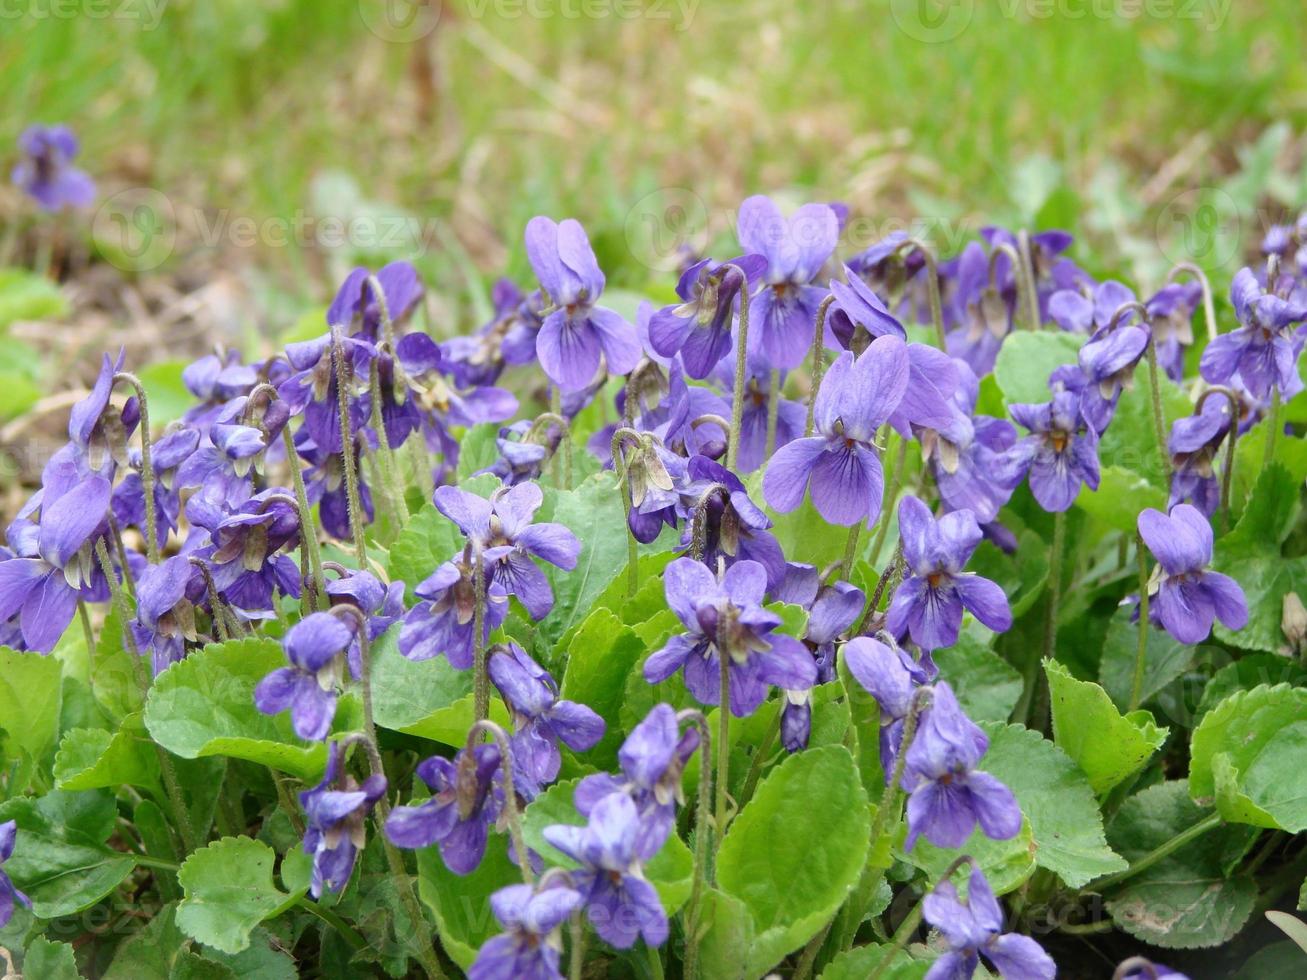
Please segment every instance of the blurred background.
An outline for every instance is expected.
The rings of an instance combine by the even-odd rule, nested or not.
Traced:
[[[847,253],[906,227],[951,256],[987,224],[1070,229],[1078,238],[1072,254],[1095,275],[1118,275],[1149,293],[1173,263],[1193,260],[1209,271],[1219,292],[1271,226],[1307,203],[1307,24],[1301,0],[879,0],[811,4],[740,0],[3,0],[0,4],[0,162],[8,172],[27,124],[65,122],[82,141],[77,162],[99,185],[94,206],[47,216],[6,181],[0,193],[0,326],[0,436],[6,479],[32,469],[46,417],[56,433],[105,349],[121,345],[157,396],[159,418],[184,404],[179,367],[217,342],[264,354],[277,343],[323,332],[322,312],[348,267],[408,258],[428,283],[427,324],[437,335],[469,330],[489,314],[491,286],[500,274],[528,281],[520,233],[531,215],[576,216],[588,227],[618,305],[669,296],[680,250],[733,241],[734,208],[749,193],[848,203]]]

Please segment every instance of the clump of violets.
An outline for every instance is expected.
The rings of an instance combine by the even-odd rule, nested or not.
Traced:
[[[656,890],[643,875],[638,844],[640,840],[640,820],[635,803],[624,793],[612,793],[599,800],[591,810],[587,826],[555,825],[546,827],[543,832],[546,841],[582,866],[571,874],[572,885],[583,897],[588,917],[600,938],[618,949],[629,949],[640,937],[650,946],[659,946],[668,939],[669,923]]]
[[[1240,630],[1248,621],[1247,602],[1241,586],[1227,575],[1208,570],[1213,554],[1213,533],[1207,518],[1199,509],[1187,504],[1177,504],[1168,515],[1149,507],[1138,516],[1138,530],[1149,550],[1159,562],[1158,572],[1149,588],[1152,599],[1149,610],[1150,617],[1181,643],[1194,644],[1206,639],[1217,619],[1230,630]]]
[[[561,925],[584,901],[582,894],[561,879],[553,878],[534,886],[527,884],[511,885],[497,891],[490,896],[491,911],[505,932],[486,941],[468,971],[468,980],[508,980],[513,977],[531,980],[562,980],[560,969],[561,947]]]
[[[299,737],[312,741],[323,741],[330,731],[344,674],[348,668],[348,650],[356,638],[352,622],[330,613],[311,613],[290,629],[282,641],[290,666],[273,671],[257,685],[254,694],[255,704],[262,713],[272,715],[290,709],[293,728]]]
[[[924,980],[967,980],[974,975],[981,959],[1002,977],[1012,980],[1052,980],[1057,970],[1054,962],[1034,939],[1014,933],[1005,933],[1003,912],[987,880],[979,868],[973,864],[968,883],[967,895],[964,900],[950,881],[942,881],[923,900],[924,919],[940,932],[949,949],[932,964]]]
[[[970,510],[953,511],[936,520],[923,502],[909,494],[900,503],[898,513],[903,555],[909,573],[896,590],[888,612],[888,629],[900,639],[907,634],[920,648],[930,651],[954,645],[957,641],[964,610],[971,612],[982,624],[999,633],[1008,630],[1013,620],[1004,590],[992,581],[963,569],[983,535]]]
[[[814,420],[819,436],[797,439],[778,450],[769,463],[763,481],[763,495],[770,506],[781,512],[793,511],[802,503],[805,491],[810,489],[814,508],[827,522],[847,526],[863,521],[871,527],[880,515],[884,478],[875,437],[878,428],[896,412],[908,387],[909,361],[907,346],[895,336],[885,336],[873,341],[858,359],[849,352],[841,353],[824,377],[815,404]]]
[[[349,881],[356,859],[366,843],[365,826],[366,817],[386,792],[387,784],[384,775],[376,774],[367,777],[360,786],[344,768],[342,742],[332,742],[329,748],[327,765],[319,785],[300,793],[299,799],[306,816],[306,831],[302,849],[313,858],[310,893],[316,900],[325,892],[340,892]]]
[[[536,352],[542,369],[564,392],[582,390],[594,379],[603,357],[611,374],[626,374],[634,368],[642,353],[634,328],[614,311],[597,306],[606,282],[582,225],[570,218],[559,223],[540,215],[528,223],[525,234],[527,256],[539,281],[555,308],[545,316],[536,338]]]
[[[1049,402],[1041,404],[1016,404],[1008,406],[1012,417],[1031,433],[1016,443],[1012,450],[1014,463],[1028,474],[1030,489],[1040,506],[1050,512],[1064,512],[1072,506],[1082,486],[1096,491],[1101,481],[1097,453],[1098,437],[1082,414],[1079,399],[1073,391],[1064,389],[1055,392]]]
[[[683,670],[686,687],[704,705],[718,705],[721,700],[720,657],[727,657],[730,712],[739,718],[749,716],[765,700],[769,684],[788,690],[807,690],[816,682],[816,669],[811,656],[799,640],[775,631],[781,623],[780,616],[762,607],[767,584],[765,568],[755,561],[739,561],[726,570],[720,582],[704,564],[688,557],[670,563],[664,573],[666,599],[688,631],[671,637],[663,648],[650,655],[643,668],[645,680],[654,685]]]
[[[31,902],[27,895],[15,887],[5,870],[0,869],[0,928],[7,926],[12,916],[16,903],[31,908]],[[13,819],[0,824],[0,865],[12,857],[17,835],[17,823]]]
[[[1200,362],[1200,373],[1211,384],[1228,384],[1236,373],[1250,392],[1258,398],[1268,397],[1274,388],[1286,402],[1304,388],[1296,366],[1307,339],[1307,333],[1288,329],[1307,318],[1307,305],[1265,291],[1250,268],[1243,268],[1235,276],[1231,289],[1231,300],[1240,324],[1239,329],[1214,337],[1204,350]]]
[[[86,208],[95,201],[96,187],[89,175],[71,164],[79,153],[79,142],[70,129],[63,125],[32,125],[19,136],[18,143],[22,156],[12,171],[11,181],[38,204],[42,210],[54,212],[67,208]]]

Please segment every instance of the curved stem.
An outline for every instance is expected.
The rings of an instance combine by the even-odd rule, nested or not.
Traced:
[[[943,320],[942,301],[939,283],[938,266],[933,252],[919,239],[909,238],[898,247],[897,252],[904,255],[912,251],[920,252],[926,267],[928,299],[932,321],[936,337],[936,343],[940,350],[946,350],[946,343]]]
[[[312,575],[313,606],[320,610],[326,608],[327,600],[321,553],[318,540],[316,523],[311,520],[311,510],[297,451],[288,425],[282,429],[283,441],[291,474],[295,498],[301,521],[300,532],[301,548],[305,550]]]
[[[1201,291],[1204,312],[1207,340],[1209,344],[1219,333],[1219,327],[1215,314],[1213,295],[1209,279],[1204,271],[1194,263],[1186,262],[1176,265],[1167,276],[1167,283],[1173,283],[1184,274],[1188,274],[1199,282]]]
[[[1149,624],[1149,606],[1150,600],[1148,588],[1149,580],[1145,545],[1141,536],[1136,533],[1136,543],[1138,570],[1139,600],[1138,641],[1128,710],[1133,711],[1140,707],[1145,673]]]
[[[642,437],[640,433],[628,426],[622,426],[615,431],[611,443],[611,453],[615,475],[624,508],[626,520],[626,532],[628,543],[628,597],[634,596],[639,589],[638,543],[630,531],[630,518],[634,504],[627,474],[623,450],[624,443],[628,440],[633,440],[638,443]]]
[[[908,441],[899,437],[899,447],[889,479],[885,485],[877,531],[870,555],[869,560],[873,566],[878,560],[889,526],[891,513],[895,504],[906,463]],[[887,431],[892,432],[887,425]]]
[[[143,384],[135,375],[128,372],[117,372],[113,378],[113,383],[125,382],[135,389],[139,407],[142,456],[141,480],[145,506],[145,521],[146,553],[148,561],[152,564],[159,562],[159,543],[157,537],[157,519],[155,495],[155,475],[152,463],[152,443],[147,396]]]
[[[363,514],[358,484],[357,458],[349,402],[348,379],[345,364],[344,344],[338,327],[332,327],[331,354],[336,382],[342,446],[342,458],[346,488],[347,510],[355,548],[360,567],[366,567],[366,547],[363,530]]]
[[[1263,468],[1269,466],[1273,460],[1276,440],[1279,433],[1279,411],[1281,403],[1281,398],[1279,388],[1275,386],[1272,391],[1272,397],[1271,404],[1266,417],[1266,422],[1268,426],[1263,457]]]
[[[712,780],[710,727],[705,716],[697,709],[686,709],[677,714],[678,725],[686,721],[697,730],[699,738],[700,772],[697,790],[694,861],[692,888],[687,907],[686,932],[686,951],[684,965],[685,980],[696,980],[699,939],[699,920],[703,890],[706,880],[710,883],[708,857],[713,835],[712,825]]]
[[[1123,870],[1092,881],[1081,890],[1099,892],[1143,872],[1190,842],[1222,824],[1221,816],[1217,813],[1212,813],[1197,823],[1192,825],[1155,849],[1137,860]]]
[[[371,364],[369,381],[372,415],[372,424],[378,440],[378,454],[382,479],[385,486],[385,496],[389,502],[391,513],[399,529],[407,522],[410,516],[395,454],[386,431],[380,384],[378,360],[374,359]]]
[[[726,467],[734,472],[737,464],[745,389],[750,299],[747,287],[741,290],[739,298],[740,312],[739,311],[737,345],[730,430],[728,434],[727,458]],[[746,283],[749,278],[737,266],[728,266]]]
[[[767,420],[765,452],[765,459],[770,459],[775,450],[780,398],[780,371],[774,368],[770,373],[768,395]]]
[[[1202,393],[1196,402],[1194,414],[1200,415],[1206,400],[1213,394],[1220,394],[1227,399],[1230,415],[1229,428],[1226,437],[1226,446],[1224,468],[1222,474],[1221,491],[1222,532],[1226,532],[1230,529],[1232,505],[1231,499],[1232,477],[1234,470],[1236,445],[1238,437],[1238,424],[1240,404],[1237,394],[1229,388],[1222,386],[1213,386]]]
[[[1149,370],[1152,412],[1163,476],[1169,480],[1171,469],[1171,462],[1167,447],[1166,426],[1162,407],[1159,374],[1154,338],[1150,335],[1146,350]]]
[[[724,837],[727,823],[729,758],[729,731],[730,719],[729,696],[729,655],[720,649],[718,653],[720,694],[719,721],[716,750],[717,762],[716,785],[716,815],[715,822],[718,839]]]
[[[1021,261],[1021,278],[1025,284],[1026,303],[1029,329],[1037,331],[1042,327],[1035,278],[1033,259],[1029,233],[1023,229],[1018,234],[1017,238]]]
[[[484,630],[485,607],[487,602],[484,562],[480,547],[474,544],[472,552],[474,589],[473,630],[474,674],[474,718],[478,724],[488,718],[489,706],[489,689],[488,662]]]
[[[814,323],[814,333],[810,357],[812,362],[811,373],[811,385],[808,401],[804,438],[812,436],[815,424],[815,403],[824,373],[824,352],[825,348],[824,337],[825,324],[829,308],[835,300],[834,294],[830,294],[824,298],[818,308]]]
[[[906,946],[918,927],[923,915],[925,895],[923,897],[896,930],[890,945],[885,950],[876,967],[867,980],[879,980],[890,967],[894,959]],[[963,854],[950,863],[931,890],[931,894],[939,884],[950,879],[955,872],[965,864],[972,864],[972,857]]]
[[[295,903],[297,907],[319,919],[334,929],[352,950],[357,951],[365,949],[369,943],[333,910],[318,903],[302,895]]]
[[[483,719],[475,722],[469,731],[466,750],[469,754],[482,734],[489,734],[497,744],[501,757],[499,768],[504,795],[503,812],[519,869],[525,884],[531,884],[535,881],[528,850],[522,831],[512,773],[514,766],[510,741],[505,731],[496,723]]]
[[[560,444],[564,452],[563,459],[563,473],[561,487],[567,490],[572,489],[573,458],[570,426],[567,420],[560,414],[551,411],[543,413],[536,418],[525,437],[528,441],[533,439],[548,425],[557,425],[561,431]]]
[[[720,496],[724,504],[729,504],[730,490],[724,484],[712,483],[700,495],[694,507],[691,524],[691,539],[690,556],[697,561],[703,562],[707,536],[707,513],[709,504],[714,496]]]

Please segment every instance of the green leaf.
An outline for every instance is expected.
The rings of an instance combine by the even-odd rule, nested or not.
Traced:
[[[103,980],[152,980],[170,977],[173,961],[187,939],[175,925],[175,906],[170,904],[160,909],[156,915],[139,930],[126,937],[117,948]]]
[[[47,277],[25,269],[14,267],[0,268],[0,330],[7,330],[11,324],[20,320],[34,320],[61,318],[68,311],[68,303],[58,284]]]
[[[493,465],[499,457],[497,438],[500,427],[499,423],[481,423],[470,428],[459,441],[459,450],[457,475],[460,482]]]
[[[22,966],[24,975],[38,980],[80,980],[75,960],[73,947],[67,943],[50,941],[38,935],[26,949]]]
[[[194,950],[182,950],[177,954],[169,980],[237,980],[237,973],[229,967],[204,957]]]
[[[13,856],[5,864],[5,870],[32,901],[33,911],[40,918],[56,918],[83,910],[107,895],[134,870],[134,858],[104,845],[114,829],[116,809],[112,794],[99,791],[68,793],[56,791],[39,798],[19,797],[0,805],[0,821],[16,820],[18,832]]]
[[[1189,788],[1196,801],[1203,802],[1215,797],[1217,809],[1225,820],[1298,833],[1307,829],[1307,768],[1301,762],[1307,755],[1307,689],[1283,684],[1236,692],[1207,713],[1192,736]]]
[[[1307,969],[1307,956],[1294,942],[1282,941],[1263,948],[1254,953],[1233,976],[1232,980],[1267,980],[1267,978],[1283,978],[1299,976]]]
[[[272,875],[276,854],[267,844],[245,837],[226,837],[192,853],[183,864],[178,875],[185,897],[177,909],[176,920],[179,928],[194,939],[223,952],[237,954],[249,947],[251,934],[260,922],[278,915],[295,903],[302,893],[287,894],[275,886]]]
[[[253,695],[256,684],[274,670],[286,666],[285,656],[277,640],[251,637],[206,646],[159,675],[148,694],[144,719],[151,736],[168,750],[187,760],[212,756],[229,756],[267,765],[307,781],[316,781],[325,766],[327,749],[324,743],[305,743],[293,733],[289,711],[268,717],[256,709]],[[357,701],[347,696],[339,703],[333,730],[348,731],[357,727]]]
[[[76,728],[65,733],[54,761],[53,774],[57,789],[81,790],[129,784],[157,791],[160,787],[158,754],[146,736],[139,715],[132,715],[113,733],[98,729]]]
[[[1047,583],[1049,554],[1048,547],[1037,533],[1027,529],[1020,532],[1018,539],[1019,562],[1016,557],[1005,553],[991,542],[983,540],[976,550],[969,565],[970,571],[994,581],[1002,587],[1009,600],[1013,618],[1019,618],[1027,612],[1042,593]],[[982,626],[976,624],[971,629],[982,630]]]
[[[1079,349],[1084,340],[1083,336],[1059,331],[1017,331],[1008,336],[1000,349],[994,368],[994,376],[1007,404],[1048,402],[1051,397],[1048,386],[1049,375],[1059,366],[1076,363]]]
[[[391,580],[405,582],[408,602],[414,601],[413,589],[432,574],[444,562],[454,557],[463,547],[463,538],[456,525],[437,510],[433,504],[427,502],[408,522],[392,543],[389,553],[388,569]]]
[[[1165,489],[1169,486],[1169,466],[1163,471],[1153,414],[1149,372],[1145,362],[1136,367],[1132,386],[1123,391],[1113,414],[1112,422],[1101,438],[1098,453],[1100,459],[1135,474],[1156,488]],[[1173,420],[1191,413],[1192,406],[1187,395],[1163,373],[1159,371],[1164,432],[1169,434]]]
[[[967,854],[975,860],[985,875],[996,895],[1002,895],[1014,891],[1027,881],[1036,869],[1036,848],[1029,820],[1024,820],[1020,832],[1009,840],[1001,841],[990,838],[978,826],[960,847],[954,849],[937,847],[924,838],[918,840],[910,852],[898,852],[897,857],[926,872],[931,884],[937,883],[959,854]]]
[[[299,975],[293,958],[281,949],[281,941],[265,928],[258,928],[252,933],[250,945],[239,953],[231,954],[210,950],[205,951],[205,959],[221,965],[243,980],[294,980]]]
[[[20,747],[33,759],[40,759],[55,740],[60,713],[62,683],[60,662],[55,658],[32,652],[20,652],[0,646],[0,724],[8,734],[10,742]]]
[[[1129,705],[1138,648],[1138,625],[1130,622],[1131,609],[1122,607],[1114,613],[1105,638],[1099,668],[1099,681],[1116,705],[1123,709]],[[1141,695],[1141,704],[1148,702],[1165,687],[1188,670],[1194,661],[1194,647],[1174,640],[1165,630],[1149,629],[1147,633],[1144,678]]]
[[[1256,896],[1256,886],[1246,874],[1227,878],[1221,860],[1226,843],[1237,828],[1216,828],[1182,847],[1109,892],[1107,909],[1118,926],[1138,939],[1167,948],[1214,947],[1231,939],[1249,918]],[[1126,800],[1109,828],[1109,840],[1128,860],[1137,860],[1208,816],[1210,811],[1194,804],[1186,781],[1178,780],[1153,785]]]
[[[433,912],[441,942],[447,954],[461,969],[467,969],[486,940],[500,932],[499,924],[489,912],[489,896],[500,888],[521,882],[520,870],[509,859],[501,837],[491,843],[477,869],[467,876],[456,875],[446,868],[437,847],[428,847],[417,852],[419,896]]]
[[[1149,507],[1166,512],[1168,497],[1165,490],[1134,471],[1119,465],[1104,465],[1100,472],[1100,484],[1096,491],[1084,486],[1076,499],[1076,505],[1103,526],[1133,535],[1139,513]]]
[[[730,825],[717,853],[717,882],[723,892],[739,900],[749,910],[756,938],[747,953],[750,974],[764,971],[811,939],[843,902],[860,877],[867,853],[870,824],[868,800],[852,755],[842,746],[825,746],[789,756],[764,779],[749,802]]]
[[[180,418],[195,405],[195,397],[185,385],[182,374],[190,361],[183,359],[155,361],[142,365],[136,373],[148,393],[150,422],[153,429],[159,429]]]
[[[701,976],[724,980],[750,980],[766,972],[766,968],[753,969],[744,952],[756,949],[755,929],[749,911],[741,901],[715,888],[706,888],[704,892],[701,919],[704,930],[699,951]]]
[[[1140,769],[1162,745],[1169,729],[1157,727],[1148,711],[1138,711],[1122,716],[1100,685],[1074,679],[1064,666],[1052,660],[1045,660],[1044,666],[1049,686],[1054,743],[1066,752],[1087,777],[1094,792],[1101,795]]]
[[[453,745],[463,746],[474,717],[472,670],[456,670],[443,655],[421,662],[410,661],[398,651],[399,626],[395,626],[380,637],[372,647],[371,673],[374,719],[377,726]],[[491,719],[503,726],[511,724],[506,711],[499,699],[491,698]]]
[[[887,952],[887,947],[878,945],[868,945],[846,951],[833,958],[820,975],[819,980],[864,980],[873,975]],[[921,980],[930,969],[931,960],[914,960],[906,951],[896,951],[889,967],[877,975],[884,980]]]
[[[986,647],[969,630],[964,630],[953,647],[935,652],[934,659],[940,670],[940,676],[952,686],[962,707],[972,720],[1002,722],[1008,719],[1021,694],[1023,684],[1021,676],[1008,662]]]
[[[1277,654],[1259,653],[1244,656],[1216,671],[1204,686],[1196,714],[1199,720],[1224,699],[1239,691],[1248,691],[1260,685],[1273,685],[1287,683],[1300,687],[1307,686],[1307,671],[1299,662]]]
[[[587,705],[604,719],[606,727],[604,737],[588,754],[588,758],[599,767],[610,768],[616,764],[616,754],[624,735],[620,717],[628,678],[649,651],[644,642],[609,609],[599,608],[589,615],[567,645],[568,654],[560,692],[562,698]]]
[[[124,647],[120,620],[116,609],[112,605],[101,627],[90,662],[90,677],[95,698],[114,720],[121,721],[128,716],[143,710],[144,700],[141,683],[137,679],[133,657]]]
[[[1068,885],[1076,888],[1101,875],[1124,869],[1125,861],[1108,847],[1103,834],[1102,817],[1087,778],[1062,750],[1033,731],[1019,725],[981,724],[991,741],[979,767],[1010,787],[1030,825],[1036,849],[1036,864],[1057,874]]]

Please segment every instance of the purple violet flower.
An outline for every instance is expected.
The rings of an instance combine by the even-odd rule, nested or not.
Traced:
[[[172,664],[180,661],[185,656],[185,641],[196,642],[194,607],[186,595],[195,571],[186,555],[175,555],[156,565],[148,565],[136,582],[136,616],[130,625],[138,653],[151,656],[152,670],[156,676]]]
[[[649,345],[660,355],[671,358],[679,353],[686,373],[697,380],[708,377],[716,366],[731,350],[732,321],[737,299],[743,291],[747,296],[766,268],[768,262],[762,255],[746,255],[721,263],[706,258],[694,264],[682,274],[676,288],[682,304],[662,308],[651,317],[648,327]]]
[[[178,530],[178,519],[181,509],[178,476],[179,468],[185,464],[199,444],[200,434],[198,429],[187,426],[169,431],[152,445],[151,463],[154,474],[154,491],[157,542],[161,550],[171,533]],[[140,450],[134,449],[128,454],[133,468],[113,490],[111,508],[121,528],[134,527],[145,533],[145,494],[140,470],[142,463]]]
[[[1215,513],[1221,502],[1221,489],[1212,465],[1219,447],[1230,431],[1231,421],[1231,408],[1225,396],[1208,396],[1202,403],[1201,410],[1192,415],[1179,418],[1173,424],[1168,441],[1168,449],[1173,460],[1168,508],[1182,502],[1192,504],[1208,518]]]
[[[889,335],[906,341],[906,330],[896,317],[890,312],[882,300],[854,269],[846,265],[844,269],[847,282],[831,279],[829,287],[836,300],[827,311],[824,341],[826,346],[852,350],[855,333],[861,328],[867,342],[877,337]]]
[[[916,689],[930,681],[934,672],[934,663],[925,659],[919,664],[896,644],[890,645],[877,638],[859,635],[841,646],[841,654],[851,676],[862,688],[876,700],[880,710],[880,757],[886,784],[890,781],[896,758],[901,745],[904,726]]]
[[[901,500],[898,512],[903,555],[909,572],[896,591],[888,611],[887,627],[900,641],[907,634],[922,650],[932,651],[956,644],[965,608],[983,624],[997,633],[1011,628],[1012,618],[1007,596],[997,584],[974,573],[962,571],[983,535],[971,510],[953,511],[936,520],[924,502],[908,494]]]
[[[666,598],[689,632],[671,637],[665,646],[648,657],[643,670],[646,681],[656,684],[683,669],[687,688],[704,705],[717,705],[721,699],[718,657],[728,656],[730,711],[738,717],[748,716],[765,700],[769,683],[787,690],[805,690],[816,682],[816,670],[812,657],[799,640],[773,631],[781,624],[780,616],[761,607],[767,584],[767,571],[756,561],[739,561],[726,570],[720,584],[705,565],[688,557],[674,560],[664,571]]]
[[[191,552],[205,558],[211,569],[215,587],[238,615],[247,620],[272,618],[278,593],[298,598],[301,587],[298,564],[285,553],[299,544],[300,530],[298,515],[285,488],[273,487],[251,498],[232,513],[218,520],[210,530],[211,544]]]
[[[1202,298],[1202,288],[1198,282],[1168,283],[1145,302],[1150,331],[1155,344],[1158,363],[1173,382],[1181,383],[1184,372],[1184,351],[1194,343],[1192,320],[1194,313]]]
[[[399,638],[400,653],[411,661],[422,661],[443,654],[454,668],[465,670],[472,666],[474,657],[475,588],[473,559],[469,547],[454,558],[441,564],[433,574],[414,588],[419,601],[405,614]],[[502,625],[508,610],[507,597],[498,583],[492,582],[488,567],[483,565],[486,601],[482,642],[487,642],[491,633]]]
[[[322,779],[316,787],[299,793],[299,799],[308,820],[302,849],[313,858],[310,893],[314,899],[320,898],[324,890],[335,893],[342,891],[349,881],[357,856],[365,847],[365,819],[387,790],[386,778],[380,774],[368,776],[360,786],[343,767],[343,753],[340,742],[332,742],[329,747],[327,764]]]
[[[786,575],[786,562],[781,546],[770,532],[772,521],[751,500],[744,485],[735,474],[705,456],[697,455],[688,460],[688,478],[693,481],[687,495],[696,499],[709,484],[717,483],[726,488],[730,500],[723,500],[720,493],[715,493],[707,503],[704,523],[703,562],[710,567],[716,567],[719,558],[729,566],[740,560],[751,560],[760,563],[766,571],[768,591],[778,588]],[[683,547],[690,546],[693,529],[688,521],[681,542]]]
[[[548,842],[583,866],[571,875],[573,886],[583,895],[590,921],[600,938],[619,949],[629,949],[640,937],[650,946],[658,946],[667,940],[669,928],[666,915],[655,888],[644,878],[640,868],[641,856],[638,850],[640,819],[634,802],[625,794],[613,793],[598,801],[590,811],[588,826],[553,825],[545,828],[543,834]]]
[[[490,896],[491,909],[505,933],[485,941],[468,971],[468,980],[564,980],[559,968],[562,947],[560,926],[583,903],[583,896],[573,888],[556,879],[535,886],[524,884],[505,886]]]
[[[1302,330],[1289,334],[1286,329],[1307,317],[1307,307],[1265,291],[1250,268],[1245,267],[1236,274],[1231,289],[1231,300],[1240,323],[1239,329],[1214,337],[1203,352],[1200,362],[1200,373],[1211,384],[1228,384],[1236,372],[1252,394],[1260,398],[1268,396],[1277,387],[1285,402],[1304,389],[1296,365],[1307,338]]]
[[[556,308],[546,316],[536,339],[536,351],[542,368],[552,381],[565,391],[584,389],[598,373],[602,354],[612,375],[628,374],[639,361],[641,350],[634,328],[615,312],[597,305],[606,283],[583,227],[573,218],[556,223],[548,217],[536,216],[527,224],[525,235],[527,255],[537,278]]]
[[[751,356],[747,361],[737,463],[738,473],[752,473],[767,461],[766,447],[770,408],[770,372]],[[802,437],[806,427],[806,406],[779,393],[776,409],[777,422],[775,448],[780,448]],[[727,416],[734,389],[734,366],[726,361],[718,367],[717,376],[725,396],[719,409],[704,407],[707,411]],[[719,457],[724,452],[726,434],[713,424],[705,423],[697,432],[712,432],[720,441],[722,451],[714,454]],[[710,455],[715,453],[700,449],[701,454]],[[691,392],[704,390],[691,388]]]
[[[34,200],[42,210],[53,212],[66,208],[86,208],[94,202],[96,191],[95,183],[85,172],[72,166],[71,162],[79,153],[79,142],[68,127],[62,125],[32,125],[19,136],[18,144],[23,156],[13,170],[11,176],[12,182]]]
[[[1003,933],[1004,921],[1002,910],[988,882],[979,868],[973,864],[968,884],[967,897],[964,901],[950,881],[942,881],[923,900],[925,920],[940,931],[950,950],[934,962],[924,980],[969,980],[974,974],[981,956],[1001,977],[1011,980],[1053,980],[1057,969],[1054,962],[1034,939],[1014,933]]]
[[[851,352],[843,352],[824,376],[815,404],[815,423],[819,436],[798,439],[779,449],[770,462],[762,483],[767,504],[781,512],[791,512],[801,504],[810,482],[813,505],[820,515],[830,523],[848,526],[862,520],[872,527],[879,516],[883,491],[883,471],[874,441],[877,429],[897,411],[907,389],[910,365],[907,345],[894,336],[884,336],[874,341],[856,361]]]
[[[0,928],[7,926],[12,916],[16,902],[30,908],[31,902],[27,895],[15,887],[7,873],[0,869]],[[12,855],[16,841],[17,825],[15,819],[0,823],[0,864],[6,862]]]
[[[341,285],[327,312],[327,323],[341,327],[346,334],[353,332],[354,322],[360,321],[362,334],[371,341],[381,340],[381,325],[380,306],[368,278],[373,277],[380,286],[392,324],[398,328],[410,316],[422,299],[423,287],[417,272],[411,264],[405,261],[395,261],[384,266],[374,274],[366,268],[358,267],[352,270]]]
[[[1030,489],[1042,508],[1055,513],[1070,509],[1083,484],[1096,491],[1100,481],[1096,433],[1081,414],[1079,397],[1072,391],[1063,390],[1055,393],[1047,404],[1015,404],[1008,407],[1013,419],[1032,433],[1018,441],[1013,450],[1013,459],[1029,476]]]
[[[338,693],[348,666],[348,650],[355,637],[352,624],[330,613],[318,611],[307,616],[289,630],[283,639],[283,648],[292,666],[276,669],[256,685],[254,696],[256,707],[264,714],[273,715],[289,709],[296,734],[306,740],[321,741],[327,738],[335,715]]]
[[[439,843],[442,857],[449,870],[458,875],[468,875],[478,867],[485,852],[490,827],[498,816],[500,804],[494,785],[501,761],[499,749],[493,743],[459,751],[453,761],[442,757],[431,757],[418,764],[417,773],[431,792],[430,798],[417,805],[397,806],[391,812],[384,829],[388,838],[400,848],[417,849]]]
[[[966,246],[957,261],[956,287],[952,297],[954,318],[959,325],[946,335],[947,353],[967,364],[976,375],[985,375],[992,371],[1003,342],[1012,328],[1016,302],[1016,289],[1004,292],[990,281],[989,258],[980,242],[972,242]]]
[[[1215,619],[1231,630],[1240,630],[1248,621],[1247,599],[1238,583],[1224,574],[1207,570],[1213,555],[1213,534],[1207,518],[1198,509],[1187,504],[1179,504],[1173,508],[1169,516],[1149,507],[1140,513],[1137,522],[1139,533],[1160,566],[1154,582],[1150,584],[1150,618],[1161,625],[1181,644],[1197,644],[1208,637]]]

